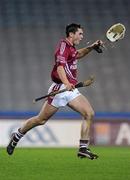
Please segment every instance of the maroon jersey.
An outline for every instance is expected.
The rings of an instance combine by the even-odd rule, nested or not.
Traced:
[[[77,82],[77,62],[76,57],[78,52],[77,51],[75,47],[71,45],[68,41],[64,39],[65,40],[61,40],[57,49],[55,53],[55,64],[52,71],[51,76],[52,80],[56,83],[62,83],[62,82],[59,77],[57,72],[57,68],[59,65],[64,67],[65,72],[68,80],[69,82],[75,85]]]

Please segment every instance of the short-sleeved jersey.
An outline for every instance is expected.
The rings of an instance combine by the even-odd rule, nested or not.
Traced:
[[[77,82],[77,61],[76,57],[78,52],[77,51],[75,47],[70,44],[71,43],[64,39],[62,40],[61,40],[55,53],[55,62],[51,75],[52,81],[55,81],[53,82],[60,84],[58,83],[62,83],[62,82],[59,77],[57,71],[57,67],[59,66],[63,66],[68,80],[69,82],[75,85]]]

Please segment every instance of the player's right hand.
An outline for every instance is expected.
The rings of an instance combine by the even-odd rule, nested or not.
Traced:
[[[102,40],[97,40],[90,46],[94,49],[96,47],[104,46],[102,45],[104,44]]]
[[[71,90],[75,89],[75,87],[71,82],[70,84],[69,82],[65,84],[65,86],[68,91],[73,91]]]

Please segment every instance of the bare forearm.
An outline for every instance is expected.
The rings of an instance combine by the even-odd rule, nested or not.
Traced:
[[[67,78],[65,71],[63,66],[58,66],[57,68],[57,72],[59,76],[59,77],[64,85],[66,86],[66,89],[70,91],[71,90],[75,88],[75,87],[72,83],[71,84]]]
[[[83,57],[89,53],[93,50],[93,46],[89,46],[89,47],[82,48],[76,51],[78,51],[77,59],[79,59]]]
[[[63,83],[64,84],[68,84],[70,82],[68,80],[64,69],[63,66],[58,66],[57,68],[57,72],[59,76],[59,77]]]
[[[94,43],[87,47],[79,49],[80,50],[76,50],[78,51],[77,58],[78,59],[82,58],[83,57],[89,53],[94,49],[97,47],[99,47],[103,45],[103,42],[100,40],[95,41]]]

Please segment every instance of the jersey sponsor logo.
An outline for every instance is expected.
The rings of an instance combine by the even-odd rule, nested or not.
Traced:
[[[67,63],[66,63],[65,67],[65,71],[67,75],[71,78],[76,80],[76,79],[72,74],[72,72],[71,72],[69,67]]]
[[[70,69],[76,70],[74,69],[77,69],[77,64],[73,65],[72,66],[71,64]]]
[[[77,60],[73,61],[73,63],[74,64],[70,65],[70,69],[74,70],[77,69]]]
[[[77,60],[76,60],[72,62],[74,63],[72,64],[77,64]]]

